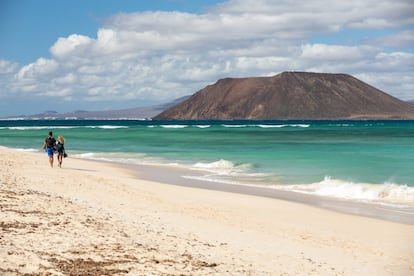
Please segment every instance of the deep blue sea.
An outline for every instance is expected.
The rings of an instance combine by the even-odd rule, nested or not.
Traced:
[[[205,180],[230,184],[235,183],[247,185],[263,185],[277,189],[293,190],[298,192],[402,206],[414,206],[414,121],[179,121],[91,120],[6,120],[0,122],[0,145],[24,151],[41,151],[42,144],[49,130],[54,131],[54,136],[61,135],[65,137],[67,153],[72,157],[107,160],[132,164],[161,165],[182,167],[203,172],[200,177]]]

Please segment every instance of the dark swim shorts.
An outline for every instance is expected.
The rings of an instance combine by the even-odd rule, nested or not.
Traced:
[[[53,156],[55,150],[53,149],[55,148],[51,148],[47,147],[47,155],[49,156]]]

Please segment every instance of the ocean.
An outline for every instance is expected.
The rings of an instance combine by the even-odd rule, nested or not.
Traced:
[[[49,130],[53,130],[55,138],[59,135],[65,136],[67,153],[72,157],[111,161],[128,164],[159,165],[184,168],[199,172],[196,176],[190,174],[183,176],[221,183],[225,185],[237,184],[258,186],[356,201],[370,202],[401,207],[414,207],[414,121],[176,121],[102,120],[1,120],[0,124],[0,145],[24,151],[40,151]]]

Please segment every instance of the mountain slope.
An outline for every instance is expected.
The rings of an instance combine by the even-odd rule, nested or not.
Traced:
[[[391,96],[349,75],[342,74],[309,73],[303,72],[285,72],[272,77],[234,78],[221,79],[214,84],[206,87],[195,94],[187,100],[157,115],[153,119],[174,119],[178,120],[189,119],[199,120],[204,119],[215,119],[219,120],[232,119],[265,120],[322,119],[414,119],[414,106]]]

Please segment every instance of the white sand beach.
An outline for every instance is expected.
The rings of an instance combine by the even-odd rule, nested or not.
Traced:
[[[49,168],[46,154],[26,152],[0,147],[0,275],[239,275],[414,275],[414,225],[393,222],[367,217],[341,213],[297,203],[275,199],[242,194],[178,186],[144,180],[138,174],[116,164],[91,161],[73,158],[64,159],[63,168]]]

